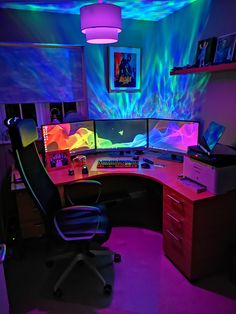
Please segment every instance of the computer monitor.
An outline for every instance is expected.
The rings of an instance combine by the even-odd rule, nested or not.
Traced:
[[[42,126],[42,134],[45,152],[48,152],[60,150],[69,149],[71,155],[76,155],[80,153],[90,152],[95,150],[95,145],[94,120],[88,120],[86,121],[81,121],[66,123],[55,124],[45,125]]]
[[[159,151],[163,153],[169,153],[172,155],[184,155],[187,151],[188,146],[194,145],[198,145],[199,129],[199,122],[195,121],[185,120],[156,119],[155,119],[148,119],[148,143],[149,149]]]
[[[225,129],[225,127],[213,121],[212,121],[204,133],[199,144],[202,150],[208,154],[211,154],[213,151],[216,145],[222,136]]]
[[[111,151],[118,150],[122,151],[136,149],[142,149],[147,148],[147,119],[113,119],[111,120],[96,120],[95,122],[96,146],[97,150],[104,150]]]

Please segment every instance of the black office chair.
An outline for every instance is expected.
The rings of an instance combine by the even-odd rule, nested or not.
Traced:
[[[8,126],[14,155],[16,160],[16,164],[26,186],[41,212],[45,223],[46,233],[50,238],[54,240],[53,243],[59,242],[66,243],[68,247],[74,249],[62,255],[60,253],[57,257],[53,257],[47,260],[47,264],[51,264],[56,259],[72,256],[74,257],[68,266],[56,282],[53,289],[54,295],[60,297],[62,293],[60,286],[73,268],[79,261],[84,261],[97,275],[103,284],[104,292],[109,294],[112,290],[112,286],[106,282],[99,272],[89,261],[90,256],[103,255],[111,255],[116,263],[121,260],[120,255],[106,249],[102,250],[101,245],[109,238],[111,231],[111,225],[108,217],[105,213],[104,207],[92,206],[88,205],[89,197],[86,198],[87,205],[62,207],[59,191],[50,178],[38,154],[35,141],[38,137],[34,120],[14,118],[7,121],[6,125]],[[98,188],[96,193],[100,191],[100,184],[95,182],[91,183],[85,180],[84,185],[91,187],[94,183]],[[91,203],[95,204],[98,197],[91,199]],[[82,196],[82,202],[85,202]]]

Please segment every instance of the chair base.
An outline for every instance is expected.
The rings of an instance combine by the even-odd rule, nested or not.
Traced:
[[[121,261],[121,257],[120,254],[114,252],[109,250],[103,250],[99,249],[101,250],[89,250],[82,253],[80,252],[75,255],[72,260],[57,280],[55,284],[54,283],[53,292],[54,296],[59,297],[61,297],[62,293],[61,286],[64,281],[68,276],[72,270],[77,264],[78,263],[82,261],[85,265],[87,265],[90,270],[95,274],[102,284],[104,293],[109,294],[112,292],[112,286],[108,283],[106,281],[99,271],[97,269],[90,261],[89,259],[90,259],[97,256],[110,256],[114,259],[112,260],[117,263]],[[66,258],[71,257],[73,253],[71,252],[66,252],[68,253],[57,255],[56,257],[48,259],[45,263],[49,266],[53,266],[52,265],[55,260],[58,260]]]

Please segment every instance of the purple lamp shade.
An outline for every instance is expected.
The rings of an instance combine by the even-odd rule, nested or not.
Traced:
[[[101,44],[114,43],[118,41],[118,33],[120,33],[122,28],[121,21],[121,7],[111,4],[98,3],[94,4],[85,6],[80,9],[81,26],[81,30],[86,36],[86,42],[96,44]]]

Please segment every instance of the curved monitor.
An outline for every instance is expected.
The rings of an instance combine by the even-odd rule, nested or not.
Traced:
[[[69,149],[71,155],[75,155],[84,152],[95,151],[95,145],[94,120],[88,120],[86,121],[81,121],[66,123],[55,124],[45,125],[42,126],[42,134],[45,152],[49,152],[53,151]]]
[[[113,119],[111,120],[95,120],[95,126],[96,148],[99,150],[121,150],[140,149],[147,148],[147,119]]]
[[[195,121],[180,120],[158,119],[148,119],[148,136],[149,148],[155,150],[162,151],[174,154],[183,154],[187,153],[188,146],[197,145],[199,136],[199,122]]]

